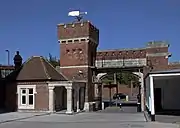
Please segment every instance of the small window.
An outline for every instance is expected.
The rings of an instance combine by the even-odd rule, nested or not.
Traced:
[[[26,89],[22,89],[22,94],[26,94]]]
[[[85,41],[85,39],[81,39],[81,41]]]
[[[62,41],[62,43],[66,43],[66,41]]]
[[[74,49],[72,49],[72,51],[74,54],[76,50]]]
[[[29,95],[29,105],[33,105],[33,95]]]
[[[29,94],[33,94],[33,89],[29,89]]]
[[[68,40],[68,42],[72,42],[72,40]]]
[[[24,94],[22,97],[22,105],[26,104],[26,96]]]
[[[69,53],[71,51],[68,49],[67,48],[66,53]]]
[[[73,41],[75,42],[79,42],[79,40],[77,39],[75,40]]]
[[[82,49],[78,49],[79,53],[81,54],[82,53]]]

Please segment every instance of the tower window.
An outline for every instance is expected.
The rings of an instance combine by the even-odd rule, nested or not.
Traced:
[[[81,54],[82,53],[82,49],[78,49],[79,53]]]
[[[85,39],[81,39],[81,41],[85,41]]]
[[[68,40],[68,42],[72,42],[72,40]]]
[[[69,53],[71,51],[68,49],[67,48],[66,53]]]
[[[72,49],[73,54],[76,50],[77,49]]]
[[[62,43],[66,43],[66,41],[62,41]]]
[[[79,40],[77,39],[75,40],[73,41],[75,42],[79,42]]]

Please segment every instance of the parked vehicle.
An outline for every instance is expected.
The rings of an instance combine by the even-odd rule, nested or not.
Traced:
[[[126,94],[122,93],[116,93],[113,95],[113,99],[126,99]]]

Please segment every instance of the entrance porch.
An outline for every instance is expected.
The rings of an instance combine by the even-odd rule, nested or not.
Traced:
[[[50,82],[48,83],[49,93],[49,111],[51,112],[60,111],[66,109],[66,114],[73,114],[75,112],[80,112],[84,107],[84,103],[85,95],[84,97],[85,89],[85,83],[83,82],[77,82],[65,81],[61,81],[59,82]]]

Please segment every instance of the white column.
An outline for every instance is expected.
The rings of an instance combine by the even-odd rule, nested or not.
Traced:
[[[67,109],[66,113],[68,114],[72,114],[73,113],[72,104],[72,87],[65,87],[67,90]]]
[[[141,93],[141,111],[144,111],[144,107],[145,103],[144,102],[144,80],[143,73],[140,72],[140,77],[141,87],[141,91],[140,89]]]
[[[77,112],[79,112],[80,111],[79,106],[79,89],[81,88],[77,87],[76,90],[76,100],[77,104],[76,102]]]
[[[54,105],[55,107],[54,102],[54,86],[49,86],[49,110],[50,112],[54,112]]]
[[[150,100],[151,104],[150,108],[151,106],[151,115],[155,115],[154,101],[154,87],[153,78],[154,77],[150,76],[150,98],[151,102]]]
[[[96,84],[94,84],[95,88],[94,87],[95,91],[95,97],[98,97],[99,90],[98,89],[98,85]]]

